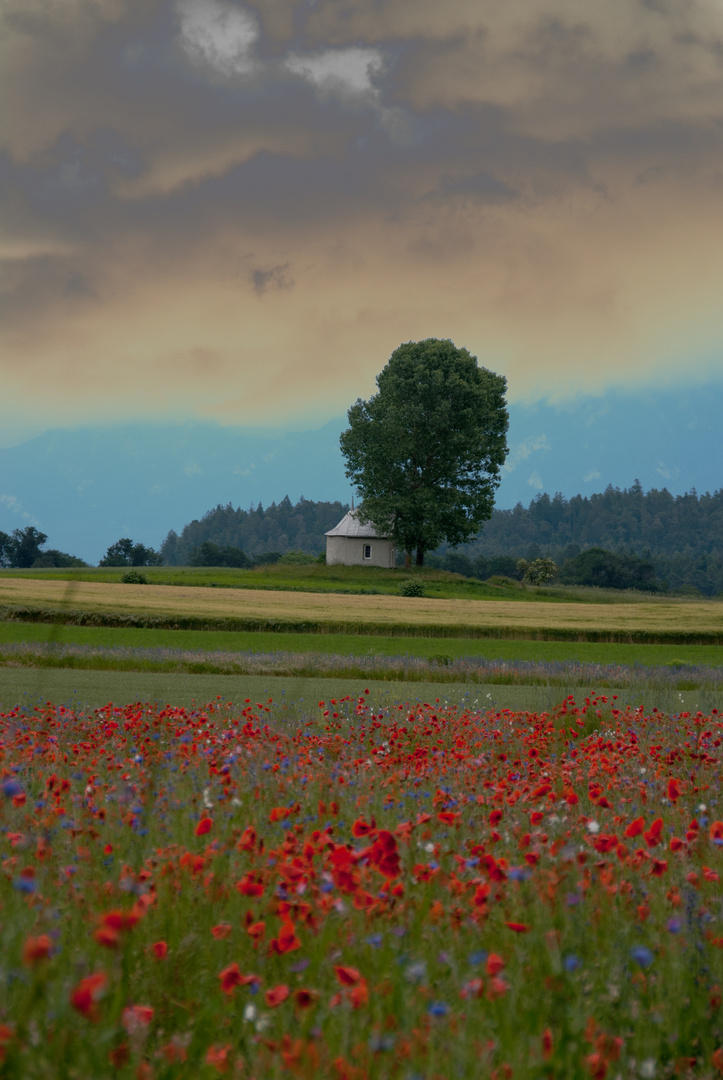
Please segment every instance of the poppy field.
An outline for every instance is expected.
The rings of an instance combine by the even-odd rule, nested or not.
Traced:
[[[723,809],[719,795],[723,723],[718,711],[666,715],[625,705],[614,695],[565,700],[549,713],[485,710],[439,702],[379,706],[362,690],[280,720],[270,699],[233,706],[221,699],[194,709],[138,703],[83,711],[45,703],[0,712],[2,814],[0,896],[0,1076],[155,1079],[216,1077],[447,1080],[463,1077],[714,1077],[723,1074],[723,933],[720,878],[723,867]]]

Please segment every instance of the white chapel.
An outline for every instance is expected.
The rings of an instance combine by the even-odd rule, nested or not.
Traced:
[[[396,552],[391,540],[378,532],[372,523],[362,524],[358,519],[358,510],[352,508],[334,528],[326,533],[326,565],[364,565],[388,568],[394,568],[396,564]]]

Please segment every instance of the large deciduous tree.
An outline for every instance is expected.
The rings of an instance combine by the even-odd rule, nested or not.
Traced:
[[[432,338],[399,346],[377,378],[378,392],[367,401],[359,399],[348,411],[349,428],[341,434],[340,443],[346,462],[346,473],[361,495],[361,517],[392,537],[397,547],[406,552],[408,564],[415,549],[417,565],[423,565],[425,552],[432,550],[444,539],[454,546],[470,539],[491,515],[501,467],[507,454],[508,415],[505,401],[506,379],[482,367],[466,349],[456,348],[451,341]]]

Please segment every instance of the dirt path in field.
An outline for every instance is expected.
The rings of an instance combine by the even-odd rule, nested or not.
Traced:
[[[1,578],[0,583],[0,605],[62,608],[123,614],[143,614],[159,616],[187,615],[205,618],[256,618],[292,622],[300,620],[338,624],[375,625],[387,629],[399,626],[457,627],[466,626],[471,630],[550,630],[673,633],[723,633],[723,603],[673,600],[634,604],[556,604],[518,601],[452,600],[209,588],[75,582]]]

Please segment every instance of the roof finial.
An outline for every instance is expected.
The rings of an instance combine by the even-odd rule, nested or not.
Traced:
[[[354,497],[352,493],[351,502],[351,509],[353,512],[354,508]]]

